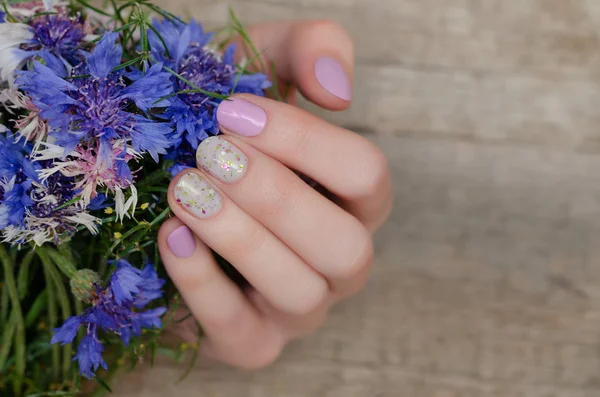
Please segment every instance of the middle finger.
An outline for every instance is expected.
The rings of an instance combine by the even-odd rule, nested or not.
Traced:
[[[191,229],[197,237],[235,266],[240,273],[249,281],[251,285],[276,307],[288,313],[301,314],[311,311],[322,303],[328,292],[327,285],[324,279],[267,229],[241,209],[224,194],[209,183],[205,175],[194,169],[188,169],[180,173],[172,182],[169,189],[169,203],[175,215]]]
[[[333,290],[342,293],[355,291],[363,284],[372,254],[371,236],[361,223],[355,218],[311,188],[289,169],[277,161],[236,138],[216,136],[204,140],[199,147],[197,153],[197,164],[209,174],[214,184],[224,191],[241,208],[271,231],[316,270],[327,277]]]

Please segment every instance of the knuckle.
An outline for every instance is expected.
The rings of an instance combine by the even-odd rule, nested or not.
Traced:
[[[251,371],[266,368],[276,361],[282,354],[284,346],[284,342],[282,337],[274,337],[255,347],[250,355],[249,359],[239,363],[238,367],[242,369]]]
[[[219,277],[219,273],[211,266],[196,266],[193,268],[185,266],[178,266],[169,269],[169,274],[177,286],[182,291],[194,291],[205,287],[213,282]],[[182,268],[188,268],[179,272],[178,269],[184,269]]]
[[[232,255],[238,258],[253,257],[262,250],[267,238],[267,232],[265,228],[261,227],[254,222],[251,222],[245,217],[233,220],[223,230],[227,230],[230,237],[230,243],[226,250]]]
[[[237,306],[235,307],[225,307],[215,310],[207,311],[202,318],[202,322],[204,325],[213,329],[226,331],[235,329],[239,329],[244,326],[245,317],[241,311],[241,306]]]
[[[351,37],[347,30],[338,23],[332,20],[328,19],[319,19],[308,22],[308,28],[317,35],[321,37],[326,32],[329,36],[333,33],[338,40],[343,39],[350,43],[352,43]]]
[[[315,283],[309,287],[302,289],[298,295],[298,299],[288,308],[286,310],[288,313],[296,316],[307,316],[313,314],[321,308],[329,293],[329,288],[324,279],[323,282]]]
[[[291,183],[285,182],[283,178],[276,177],[272,178],[263,178],[262,194],[261,198],[260,211],[261,216],[265,216],[271,218],[278,218],[286,213],[285,209],[295,197],[295,189]]]
[[[381,189],[388,183],[389,175],[389,171],[388,160],[381,150],[374,145],[370,144],[366,149],[362,151],[362,155],[361,170],[358,177],[358,182],[360,195],[370,197],[381,193]]]
[[[347,280],[351,280],[359,278],[368,271],[373,262],[374,250],[371,234],[361,225],[358,233],[358,237],[353,243],[349,259],[346,264],[340,267],[337,276],[340,278]]]

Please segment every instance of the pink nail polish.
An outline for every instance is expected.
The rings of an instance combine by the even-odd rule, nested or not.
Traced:
[[[337,60],[329,57],[322,57],[317,59],[315,66],[315,74],[318,81],[327,91],[341,99],[350,101],[352,97],[352,90],[350,80],[343,67]]]
[[[217,112],[217,118],[219,125],[230,131],[246,137],[250,137],[258,135],[265,127],[267,119],[266,113],[260,107],[241,98],[233,98],[231,99],[222,101],[218,107]]]
[[[172,231],[169,235],[167,239],[167,244],[169,248],[175,256],[182,258],[187,258],[191,256],[195,251],[196,246],[196,242],[193,234],[187,226],[183,225],[178,228]]]

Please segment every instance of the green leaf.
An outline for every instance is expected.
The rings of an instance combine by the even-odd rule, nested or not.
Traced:
[[[34,325],[42,311],[47,307],[48,301],[48,294],[45,288],[36,298],[30,308],[26,315],[25,320],[25,326],[28,328]]]
[[[272,84],[271,89],[276,100],[282,102],[285,100],[281,96],[281,94],[278,85],[275,62],[271,61],[269,64],[272,78]]]
[[[62,313],[63,321],[65,321],[71,317],[71,307],[64,283],[57,270],[51,260],[50,256],[46,254],[43,250],[38,251],[44,267],[49,273],[52,279],[53,283],[52,285],[48,285],[48,288],[55,288],[57,293],[58,302]],[[67,344],[62,347],[63,351],[63,367],[62,365],[63,376],[67,376],[71,367],[72,344]],[[62,256],[59,258],[66,258],[66,256]]]
[[[23,377],[25,373],[25,355],[26,347],[25,330],[23,316],[17,288],[13,272],[14,263],[11,262],[7,252],[3,245],[0,245],[0,256],[4,269],[4,278],[6,286],[8,290],[12,308],[12,313],[15,313],[16,319],[16,323],[15,338],[14,342],[15,346],[15,362],[16,376]],[[16,394],[18,394],[21,388],[22,381],[17,379],[12,383]]]
[[[263,50],[263,51],[257,54],[256,54],[244,64],[242,68],[237,74],[235,78],[233,86],[231,90],[231,94],[233,94],[235,90],[240,79],[250,65],[260,57],[263,55],[265,50]]]
[[[229,11],[230,19],[232,20],[233,26],[234,31],[239,34],[255,56],[260,53],[259,52],[250,37],[243,25],[239,20],[234,12],[232,7],[229,7]],[[267,69],[261,57],[258,57],[259,62],[263,73],[267,74]]]
[[[147,26],[155,33],[161,42],[165,50],[165,52],[169,59],[170,57],[171,59],[171,55],[167,45],[162,36],[158,31],[152,24],[148,24]]]
[[[154,366],[155,358],[156,343],[153,341],[150,346],[150,366],[152,367]]]
[[[155,5],[150,3],[144,2],[144,5],[149,8],[163,16],[166,19],[170,21],[175,20],[181,23],[185,24],[186,23],[175,15]]]
[[[120,22],[124,24],[125,24],[125,22],[122,17],[118,8],[115,0],[110,0],[113,7],[113,9],[114,13],[118,20]]]
[[[17,22],[17,20],[13,17],[8,8],[7,3],[5,0],[2,1],[2,6],[9,22]]]
[[[204,90],[197,86],[192,82],[182,76],[173,70],[163,65],[163,69],[184,82],[193,88],[198,92],[208,96],[224,100],[229,98],[228,96],[219,94],[212,92]],[[150,58],[154,62],[158,62],[154,58]],[[164,97],[160,100],[165,99]]]
[[[99,377],[94,377],[95,381],[103,388],[110,393],[114,393],[113,392],[106,382],[101,378]]]
[[[81,196],[78,196],[64,203],[56,208],[56,210],[59,210],[67,207],[81,200]]]
[[[187,377],[190,373],[194,367],[197,360],[199,354],[199,341],[203,334],[202,328],[200,328],[197,337],[197,342],[198,346],[194,349],[193,350],[192,357],[189,362],[185,372],[184,373],[174,384],[178,384],[187,378]]]
[[[181,351],[179,350],[172,349],[162,346],[158,346],[156,349],[157,354],[170,359],[176,362],[180,361],[181,355]]]
[[[4,284],[5,283],[0,283],[0,293],[1,291],[0,300],[0,327],[2,327],[8,322],[9,318],[9,295],[8,290]]]
[[[0,373],[4,372],[3,371],[12,346],[14,333],[16,329],[16,311],[11,316],[9,320],[7,325],[3,328],[3,334],[2,343],[0,351]]]
[[[47,288],[47,303],[49,326],[50,330],[58,326],[58,315],[57,302],[54,288],[52,287],[53,283],[53,278],[48,266],[43,266],[45,281]],[[53,379],[57,379],[58,377],[60,366],[60,346],[57,344],[53,344],[51,349],[52,361],[51,370]],[[50,261],[47,258],[46,251],[39,249],[36,251],[43,263]]]
[[[90,9],[100,14],[106,16],[111,17],[113,16],[100,9],[90,5],[90,4],[83,0],[75,0],[79,3],[85,7]]]
[[[135,64],[139,62],[142,62],[143,58],[141,56],[136,58],[119,65],[113,69],[113,71],[117,71],[125,68]]]
[[[74,396],[78,395],[81,391],[55,391],[53,392],[45,392],[32,394],[28,394],[27,397],[59,397]]]
[[[193,316],[191,313],[188,314],[179,319],[174,321],[174,323],[181,323],[187,320]]]
[[[17,279],[17,286],[19,294],[19,299],[22,300],[26,296],[28,288],[29,276],[29,268],[34,256],[34,251],[29,251],[25,256],[19,265],[19,271]]]
[[[71,259],[66,256],[61,254],[55,249],[50,246],[37,247],[38,254],[41,253],[43,254],[39,258],[43,260],[44,252],[50,258],[67,278],[70,279],[74,276],[77,271],[77,267],[72,261]]]

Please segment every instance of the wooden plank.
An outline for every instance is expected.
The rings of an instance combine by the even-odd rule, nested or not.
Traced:
[[[117,389],[116,396],[153,396],[172,395],[263,397],[372,397],[597,397],[600,391],[600,244],[600,158],[595,154],[600,148],[600,2],[593,0],[237,0],[207,1],[181,0],[176,4],[162,0],[172,11],[178,7],[212,26],[225,24],[229,4],[246,23],[283,19],[328,18],[340,22],[350,33],[357,43],[356,96],[351,110],[333,115],[304,102],[303,106],[333,122],[361,132],[370,132],[388,155],[393,172],[396,203],[391,220],[376,237],[377,263],[367,290],[333,310],[323,330],[308,339],[294,343],[275,366],[256,373],[242,373],[203,361],[184,384],[172,385],[182,370],[163,360],[155,371],[147,368],[127,376]]]
[[[391,220],[376,237],[377,260],[367,290],[333,310],[325,327],[316,335],[291,345],[279,362],[265,370],[247,374],[202,360],[188,380],[176,386],[171,383],[182,370],[163,360],[155,370],[145,368],[126,377],[116,388],[116,396],[177,396],[320,397],[533,397],[596,397],[600,391],[600,292],[600,245],[600,186],[599,181],[600,157],[547,148],[501,146],[447,141],[425,141],[415,138],[377,137],[376,142],[384,148],[392,166],[396,204]]]
[[[271,0],[201,2],[182,0],[178,6],[212,26],[223,25],[227,19],[227,6],[231,5],[245,22],[299,18],[331,18],[346,27],[357,43],[357,63],[355,100],[352,110],[335,115],[302,104],[331,121],[358,130],[368,129],[395,135],[421,135],[430,138],[523,142],[574,148],[582,150],[597,150],[599,142],[600,66],[600,8],[582,0],[568,2],[527,0],[517,2],[457,0],[385,0],[374,3],[364,0],[301,1]]]

